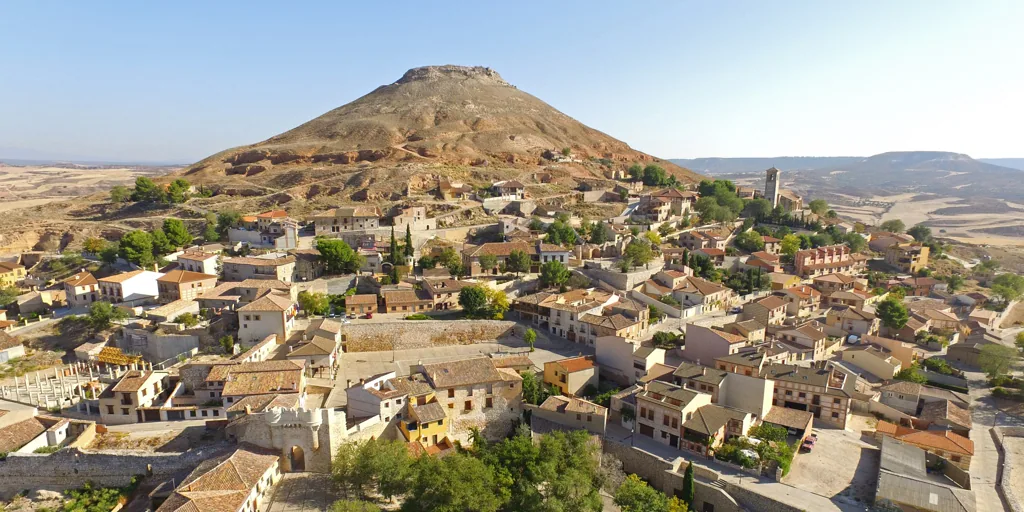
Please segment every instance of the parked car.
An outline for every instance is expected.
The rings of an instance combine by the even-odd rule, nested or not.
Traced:
[[[367,314],[363,317],[367,319],[371,319],[373,318],[373,314],[371,311],[370,313],[365,313]]]
[[[806,439],[801,445],[800,450],[802,452],[811,452],[814,446],[814,443],[809,440],[810,439],[809,437],[807,441]]]
[[[737,306],[730,309],[729,312],[731,314],[737,314],[742,313],[742,307]]]

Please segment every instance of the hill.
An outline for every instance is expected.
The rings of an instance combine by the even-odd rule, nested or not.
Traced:
[[[432,66],[410,69],[397,82],[379,87],[366,95],[295,128],[258,143],[221,152],[184,169],[181,174],[194,182],[227,188],[261,186],[272,188],[299,186],[341,174],[348,175],[329,186],[345,188],[349,200],[395,199],[410,179],[413,187],[424,185],[423,178],[395,170],[418,170],[440,174],[450,172],[469,182],[517,177],[521,171],[557,164],[571,177],[601,177],[603,169],[656,162],[683,182],[694,182],[701,177],[681,167],[629,148],[627,144],[584,125],[505,81],[496,71],[484,67]],[[379,190],[371,185],[388,182],[394,189]],[[572,158],[560,158],[564,148],[568,148]]]
[[[715,175],[741,173],[759,173],[773,166],[783,170],[810,170],[846,164],[862,160],[864,157],[800,157],[784,156],[780,157],[721,158],[669,159],[673,163],[690,169],[696,172],[708,175]]]

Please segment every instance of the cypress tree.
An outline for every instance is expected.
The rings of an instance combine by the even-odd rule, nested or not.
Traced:
[[[410,257],[414,256],[414,249],[412,241],[411,230],[410,224],[407,227],[405,238],[405,256]]]

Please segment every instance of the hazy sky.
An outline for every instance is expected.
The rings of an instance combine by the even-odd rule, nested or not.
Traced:
[[[508,81],[570,115],[641,150],[663,157],[819,155],[865,155],[894,150],[948,150],[980,157],[1024,157],[1024,1],[779,1],[743,2],[539,2],[326,2],[0,2],[0,158],[11,154],[130,161],[194,161],[225,148],[264,140],[399,78],[408,68],[432,64],[486,65],[495,69]]]

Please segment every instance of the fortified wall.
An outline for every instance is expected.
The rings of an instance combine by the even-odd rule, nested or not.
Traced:
[[[497,340],[514,336],[515,322],[496,320],[420,321],[401,320],[390,322],[349,324],[345,326],[344,333],[347,352],[360,352],[416,349],[455,345],[466,345]]]

